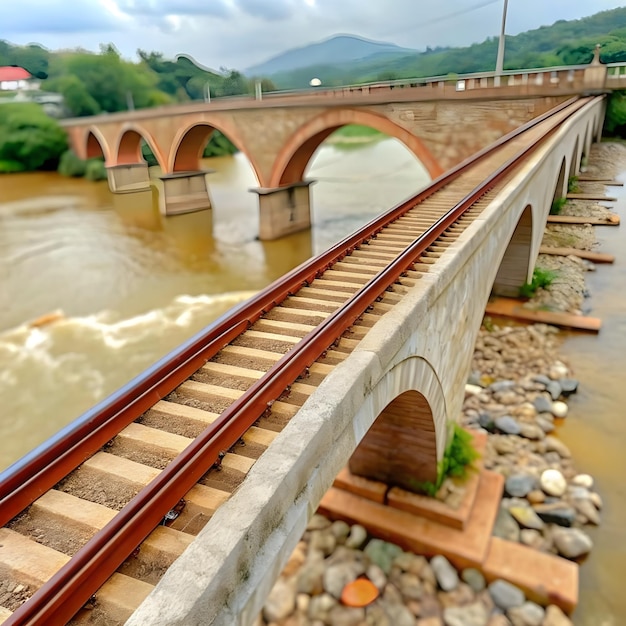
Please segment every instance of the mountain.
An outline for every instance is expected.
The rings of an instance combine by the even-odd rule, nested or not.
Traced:
[[[280,72],[286,72],[310,66],[329,64],[339,64],[357,61],[365,59],[388,58],[394,58],[416,53],[416,50],[401,47],[391,43],[373,41],[361,37],[350,35],[337,35],[326,40],[298,48],[288,50],[264,62],[248,68],[245,73],[250,76],[268,76]]]

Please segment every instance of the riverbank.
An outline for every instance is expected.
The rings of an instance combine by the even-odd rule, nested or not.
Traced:
[[[592,530],[600,524],[604,504],[592,476],[578,471],[576,460],[560,435],[567,427],[568,401],[579,385],[561,352],[567,334],[545,325],[513,326],[486,319],[477,341],[461,421],[466,428],[488,432],[483,462],[485,468],[504,474],[506,483],[494,534],[537,550],[580,561],[593,549]],[[375,624],[433,626],[502,626],[507,625],[565,626],[573,622],[555,606],[542,607],[526,600],[521,592],[501,582],[487,586],[481,574],[475,570],[456,571],[441,556],[430,559],[403,552],[399,547],[368,536],[365,529],[315,516],[268,600],[258,624],[300,625],[309,624]],[[581,314],[591,308],[585,277],[595,266],[574,257],[540,256],[536,266],[557,272],[550,287],[539,290],[527,306]],[[613,178],[626,162],[626,148],[616,144],[594,146],[586,175]],[[568,246],[589,250],[596,245],[595,230],[590,227],[548,225],[543,245],[560,246],[566,237]],[[347,583],[357,578],[369,578],[377,590],[378,598],[366,607],[348,606],[340,598]],[[562,213],[591,215],[606,210],[595,203],[577,201],[566,204]],[[620,621],[589,622],[615,625]]]

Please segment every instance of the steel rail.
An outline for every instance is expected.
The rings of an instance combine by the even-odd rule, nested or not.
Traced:
[[[536,141],[522,149],[502,165],[487,179],[483,181],[402,252],[399,256],[361,288],[346,304],[332,314],[307,335],[231,405],[149,484],[143,489],[63,567],[4,623],[10,625],[64,623],[73,616],[150,532],[157,526],[164,516],[215,463],[221,453],[234,445],[275,400],[353,324],[429,247],[481,197],[487,193],[561,125],[555,125]],[[584,99],[574,106],[572,114],[584,106],[590,99]]]
[[[579,99],[572,98],[511,132],[434,180],[430,186],[376,218],[320,255],[305,262],[199,332],[195,336],[73,422],[0,474],[0,525],[4,525],[11,519],[93,454],[144,412],[182,383],[220,350],[268,311],[369,239],[377,232],[459,176],[473,164],[486,157],[505,143],[570,106]]]

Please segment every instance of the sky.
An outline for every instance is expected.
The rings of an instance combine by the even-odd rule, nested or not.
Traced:
[[[97,52],[101,43],[113,43],[123,56],[135,60],[137,49],[162,52],[169,59],[180,53],[188,54],[201,64],[216,69],[223,67],[243,70],[291,48],[304,46],[338,34],[351,34],[421,50],[429,46],[463,46],[499,35],[505,0],[448,0],[437,2],[421,0],[73,0],[0,0],[0,38],[15,44],[37,43],[52,50],[79,47]],[[560,20],[576,19],[621,6],[619,0],[508,0],[506,34],[515,34]]]

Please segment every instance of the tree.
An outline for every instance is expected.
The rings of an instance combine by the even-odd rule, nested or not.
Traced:
[[[67,148],[67,137],[65,132],[56,121],[46,115],[40,106],[32,103],[8,103],[2,105],[2,116],[0,116],[0,172],[3,162],[13,164],[12,171],[29,171],[41,169],[50,170],[56,169],[61,155]],[[7,166],[4,171],[12,170]]]
[[[56,79],[51,80],[47,86],[47,90],[63,94],[65,106],[71,115],[76,117],[94,115],[100,112],[100,107],[97,101],[90,95],[85,86],[77,76],[71,75],[66,75]]]

